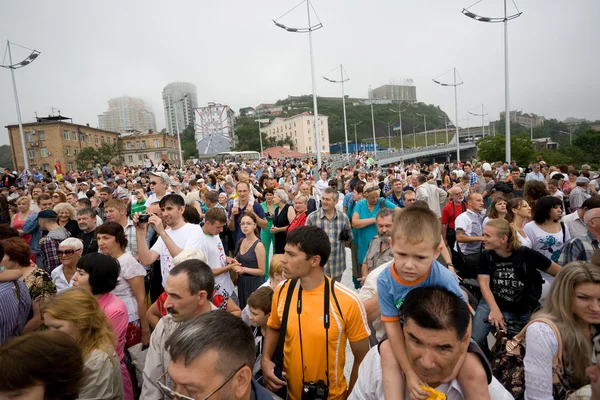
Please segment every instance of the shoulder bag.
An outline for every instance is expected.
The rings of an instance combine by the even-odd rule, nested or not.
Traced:
[[[511,394],[517,400],[524,399],[525,388],[526,384],[525,379],[524,361],[525,353],[525,336],[527,328],[534,322],[539,322],[547,324],[553,331],[557,339],[558,345],[558,349],[553,359],[552,365],[553,373],[553,397],[556,399],[565,399],[571,392],[569,375],[564,372],[562,359],[563,351],[561,336],[557,327],[551,320],[543,318],[536,318],[529,321],[525,327],[515,336],[510,340],[505,336],[497,336],[497,341],[494,347],[494,357],[492,361],[492,370],[494,376]]]

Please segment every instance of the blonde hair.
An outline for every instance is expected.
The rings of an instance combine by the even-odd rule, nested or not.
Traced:
[[[19,204],[25,200],[26,202],[27,200],[28,205],[31,205],[31,199],[29,197],[25,196],[22,196],[18,198],[15,203],[18,205]]]
[[[73,322],[78,328],[80,333],[78,342],[85,360],[92,352],[97,349],[105,351],[111,359],[115,350],[116,339],[108,320],[94,296],[88,290],[77,288],[72,288],[65,290],[54,296],[42,310],[42,315],[47,313],[56,319]]]
[[[69,212],[69,216],[71,220],[74,220],[76,215],[76,211],[74,207],[71,204],[67,203],[60,203],[55,206],[54,205],[53,211],[54,211],[58,214],[66,208]]]
[[[207,264],[207,259],[204,253],[200,250],[196,248],[192,248],[190,249],[185,249],[180,252],[177,256],[173,258],[173,265],[176,266],[187,260],[199,260]]]
[[[276,276],[282,277],[281,276],[283,275],[282,262],[281,263],[282,254],[274,254],[271,260],[269,268],[269,272],[268,274],[271,279],[272,279]]]
[[[435,250],[439,247],[441,240],[441,226],[440,221],[436,214],[428,208],[422,207],[411,207],[405,209],[394,217],[391,235],[392,240],[396,240],[400,238],[404,239],[412,243],[431,242]]]
[[[586,337],[580,325],[576,320],[573,311],[574,296],[575,288],[580,285],[589,283],[600,284],[600,266],[582,261],[576,261],[568,264],[561,269],[554,280],[545,305],[542,310],[532,316],[532,318],[546,318],[552,320],[557,326],[560,332],[563,346],[563,361],[565,368],[573,369],[574,387],[580,387],[586,384],[585,370],[589,365],[590,354],[592,354],[592,344]]]
[[[498,237],[507,236],[507,248],[511,253],[517,251],[521,246],[517,231],[514,226],[507,221],[503,219],[493,219],[488,222],[487,225],[493,227],[496,231],[496,236]]]

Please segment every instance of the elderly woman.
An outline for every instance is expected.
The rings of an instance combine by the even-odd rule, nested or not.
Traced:
[[[390,201],[380,198],[380,190],[377,183],[373,182],[365,185],[363,191],[363,195],[364,199],[358,201],[355,206],[351,221],[353,228],[356,228],[358,249],[357,261],[358,265],[362,265],[371,240],[375,236],[377,235],[376,216],[381,208],[396,208],[396,205]]]
[[[55,285],[58,292],[73,287],[73,278],[76,272],[76,265],[82,255],[83,249],[83,242],[79,239],[71,237],[62,241],[59,245],[57,253],[61,264],[51,272],[51,278]]]
[[[293,207],[290,206],[287,191],[280,189],[274,190],[273,203],[277,207],[274,212],[271,231],[274,235],[274,254],[283,254],[286,240],[287,229],[291,222],[295,219],[296,213]]]
[[[71,204],[64,202],[55,205],[53,209],[58,215],[58,225],[68,230],[71,237],[77,237],[81,232],[76,220],[76,210]]]
[[[300,194],[295,198],[294,203],[295,217],[290,223],[286,231],[289,232],[294,229],[305,225],[308,214],[308,204],[309,198],[302,194]]]
[[[56,288],[47,272],[33,264],[30,263],[30,248],[22,238],[11,238],[0,241],[5,253],[1,263],[7,270],[21,271],[21,278],[28,287],[30,296],[32,300],[32,309],[30,312],[28,320],[24,328],[24,333],[36,330],[42,326],[43,322],[41,316],[40,309],[56,292]]]

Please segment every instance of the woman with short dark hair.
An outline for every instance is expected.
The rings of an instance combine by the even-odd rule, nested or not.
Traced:
[[[114,331],[117,337],[116,352],[119,356],[125,399],[129,400],[133,399],[133,388],[130,375],[125,362],[125,354],[124,350],[128,326],[128,311],[125,303],[111,292],[116,288],[120,273],[120,267],[118,261],[110,256],[99,253],[90,253],[80,258],[77,264],[77,271],[73,277],[73,287],[84,289],[91,293],[96,299],[101,309],[109,320]]]
[[[84,362],[80,348],[74,340],[65,333],[56,331],[42,331],[31,333],[11,340],[0,348],[0,398],[10,398],[57,400],[74,400],[79,398],[79,392],[83,382],[84,374]]]

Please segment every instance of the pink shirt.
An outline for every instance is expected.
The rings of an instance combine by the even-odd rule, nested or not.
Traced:
[[[130,376],[124,361],[124,349],[128,323],[128,311],[123,301],[111,292],[102,295],[97,299],[100,307],[110,322],[114,332],[118,340],[116,352],[121,362],[120,363],[125,396],[125,400],[133,400],[133,389]]]

